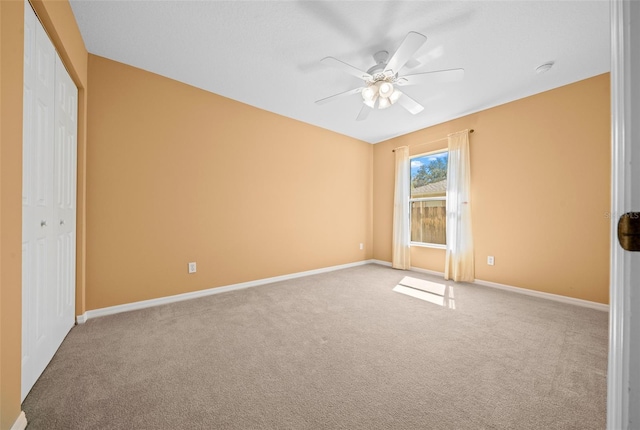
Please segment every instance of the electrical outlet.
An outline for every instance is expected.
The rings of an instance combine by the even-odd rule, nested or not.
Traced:
[[[188,265],[188,273],[196,273],[196,262],[189,262]]]
[[[359,245],[359,249],[362,250],[364,249],[364,247],[363,243],[360,243]]]
[[[487,264],[492,266],[496,263],[495,262],[494,256],[488,256],[487,259]]]

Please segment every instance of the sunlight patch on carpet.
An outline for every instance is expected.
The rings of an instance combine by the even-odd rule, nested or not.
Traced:
[[[393,289],[393,291],[403,294],[444,307],[455,309],[455,304],[453,287],[438,283],[416,278],[405,276]]]

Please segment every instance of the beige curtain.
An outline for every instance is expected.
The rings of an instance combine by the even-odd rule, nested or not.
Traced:
[[[395,149],[395,182],[394,205],[393,219],[392,266],[393,268],[406,270],[410,268],[410,254],[409,213],[410,167],[409,148],[406,146]]]
[[[471,218],[470,184],[469,134],[466,130],[457,133],[453,133],[448,136],[448,151],[447,192],[446,207],[447,213],[446,242],[445,279],[452,279],[458,281],[472,282],[474,278],[474,255]]]

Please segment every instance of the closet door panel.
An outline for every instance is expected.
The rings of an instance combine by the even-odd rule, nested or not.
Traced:
[[[50,161],[53,155],[54,126],[55,49],[27,3],[25,9],[25,41],[23,155],[23,275],[22,283],[23,299],[22,396],[24,398],[48,363],[55,350],[52,344],[50,319],[51,311],[47,305],[52,301],[55,282],[51,275],[54,264],[51,257],[54,251],[51,228],[52,224],[53,165]]]
[[[56,306],[53,324],[56,338],[61,342],[74,324],[75,304],[75,257],[76,189],[77,120],[77,89],[74,84],[60,59],[56,55],[55,133],[53,179],[54,225],[56,248],[56,265],[55,270],[57,283],[56,294]]]

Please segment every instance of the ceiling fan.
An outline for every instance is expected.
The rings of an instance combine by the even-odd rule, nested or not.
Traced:
[[[425,108],[416,101],[397,89],[397,87],[429,83],[437,83],[458,81],[464,78],[464,69],[451,69],[404,75],[398,74],[415,53],[426,41],[428,37],[416,32],[409,32],[396,51],[390,58],[388,51],[379,51],[373,55],[376,64],[370,68],[366,72],[333,57],[327,57],[321,60],[322,64],[339,69],[363,80],[365,85],[315,101],[318,106],[348,95],[361,94],[364,103],[356,120],[364,120],[372,109],[386,109],[397,102],[415,116]]]

